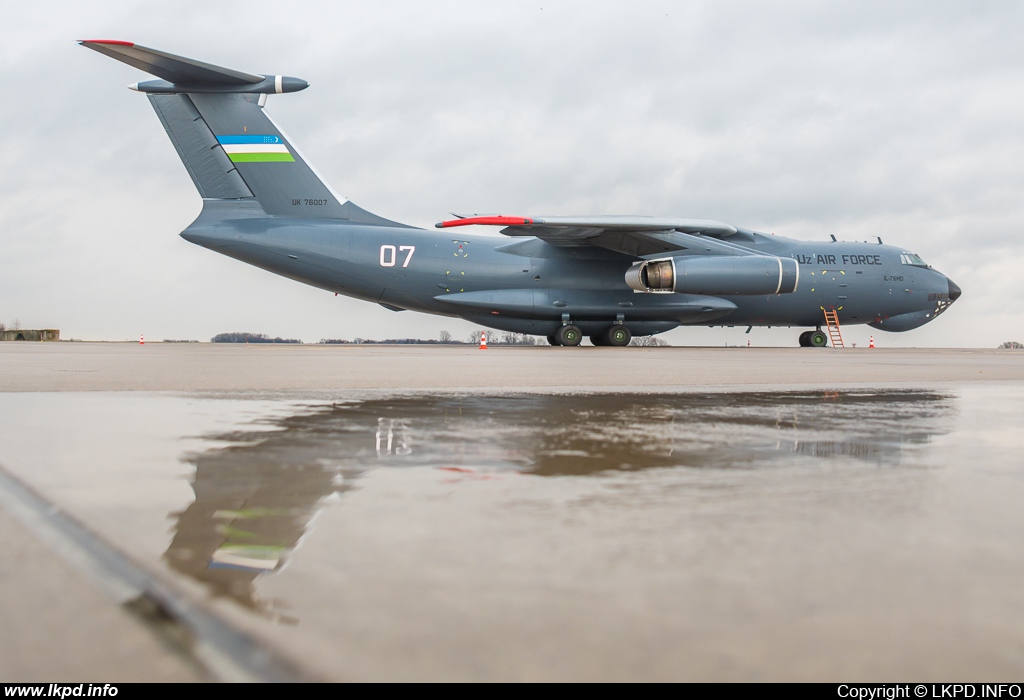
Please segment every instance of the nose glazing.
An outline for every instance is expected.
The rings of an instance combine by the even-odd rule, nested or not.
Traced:
[[[958,285],[957,285],[951,280],[947,278],[948,283],[948,287],[949,299],[952,301],[956,301],[960,296],[962,292]]]

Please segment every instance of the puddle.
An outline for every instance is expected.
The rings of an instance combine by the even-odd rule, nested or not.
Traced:
[[[814,470],[823,459],[836,468],[898,467],[906,451],[929,442],[932,436],[949,428],[956,412],[956,399],[948,393],[912,391],[883,392],[821,392],[660,395],[598,395],[424,396],[358,401],[309,406],[297,414],[260,421],[257,429],[207,435],[206,439],[231,446],[208,450],[187,458],[196,467],[192,485],[195,499],[185,511],[173,514],[175,535],[165,557],[173,568],[248,606],[255,607],[252,581],[279,568],[303,535],[324,499],[351,489],[362,474],[370,469],[424,467],[482,478],[505,471],[534,476],[593,476],[610,471],[631,471],[660,468],[761,469],[801,463]]]

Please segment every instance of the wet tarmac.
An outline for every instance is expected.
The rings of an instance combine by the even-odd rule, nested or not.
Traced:
[[[1024,672],[1024,432],[1024,383],[978,383],[892,390],[864,388],[670,394],[357,393],[317,394],[0,393],[0,465],[157,576],[206,601],[211,612],[315,677],[342,680],[1006,680]]]

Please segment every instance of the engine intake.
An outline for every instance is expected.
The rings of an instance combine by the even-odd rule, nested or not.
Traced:
[[[714,295],[761,295],[791,293],[797,290],[799,279],[799,267],[795,259],[769,256],[752,255],[748,256],[683,256],[641,261],[633,264],[626,273],[625,280],[628,286],[638,292],[649,293],[670,293],[675,292]]]

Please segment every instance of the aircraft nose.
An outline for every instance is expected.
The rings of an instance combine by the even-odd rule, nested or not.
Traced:
[[[951,279],[947,278],[948,283],[948,287],[949,299],[952,301],[956,301],[960,296],[962,292],[958,285],[955,284]]]

